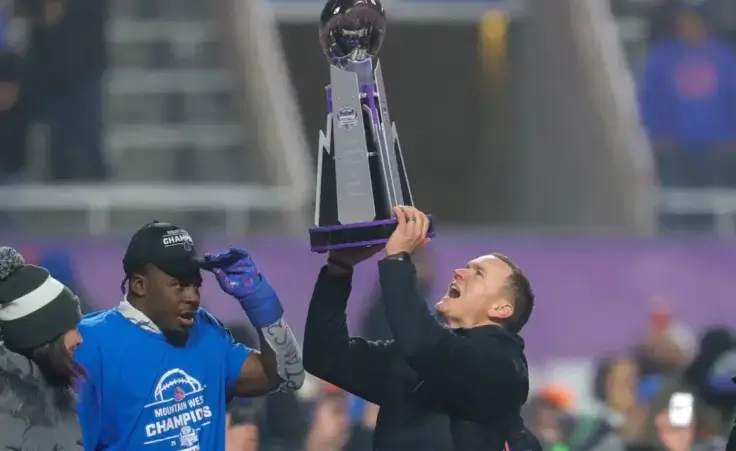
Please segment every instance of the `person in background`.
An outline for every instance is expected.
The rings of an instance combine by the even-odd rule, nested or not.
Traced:
[[[29,122],[29,115],[22,83],[22,77],[21,60],[19,56],[7,49],[0,49],[0,150],[0,185],[23,183],[25,179],[27,155],[27,130]]]
[[[541,388],[533,397],[524,410],[524,416],[525,420],[532,430],[543,442],[543,449],[551,451],[624,451],[625,447],[616,430],[601,416],[589,415],[573,415],[572,408],[575,399],[565,386],[547,385]]]
[[[572,405],[574,401],[570,392],[563,387],[548,385],[543,387],[533,395],[522,411],[525,422],[533,433],[541,440],[543,449],[553,451],[567,451],[571,449],[568,442],[570,429],[573,422],[568,410]]]
[[[270,451],[291,451],[295,449],[301,449],[309,428],[309,405],[302,402],[299,392],[277,392],[262,398],[262,414],[258,416],[259,435],[262,449]]]
[[[226,421],[226,451],[259,451],[259,430],[257,425],[255,401],[244,398],[234,398],[228,403],[228,407]]]
[[[0,247],[0,331],[2,338],[0,345],[0,450],[37,451],[83,451],[81,440],[82,436],[75,408],[74,381],[85,377],[85,372],[73,357],[74,349],[83,342],[77,328],[81,315],[77,296],[43,268],[27,264],[17,250],[7,247]]]
[[[325,383],[322,387],[322,392],[314,408],[311,426],[306,440],[305,451],[343,451],[350,438],[350,416],[348,410],[348,394],[333,385]]]
[[[102,180],[108,175],[102,145],[104,76],[107,66],[106,32],[109,4],[109,0],[22,0],[17,3],[20,14],[25,17],[30,32],[29,55],[32,76],[35,107],[49,129],[49,179],[54,180]]]
[[[347,447],[347,451],[373,451],[372,441],[378,417],[379,408],[376,404],[364,402],[358,420],[354,422]],[[432,450],[432,446],[421,449]]]
[[[688,327],[681,323],[674,321],[668,299],[656,296],[651,302],[649,326],[642,341],[635,347],[634,354],[642,377],[653,375],[667,377],[680,374],[693,358],[697,340]]]
[[[699,352],[693,362],[683,371],[666,379],[662,384],[660,389],[653,398],[645,424],[645,430],[642,443],[657,450],[661,445],[661,434],[663,426],[657,418],[658,413],[665,409],[673,393],[684,392],[693,394],[695,398],[695,416],[693,442],[701,449],[711,449],[714,445],[719,451],[723,449],[723,445],[736,401],[736,388],[727,383],[735,370],[736,358],[731,354],[736,348],[736,342],[731,331],[727,328],[715,327],[706,331],[701,339]]]
[[[652,0],[649,5],[646,16],[647,22],[647,43],[651,46],[673,36],[673,26],[678,7],[678,1],[668,0]]]
[[[235,397],[228,402],[226,421],[226,442],[225,451],[259,451],[259,433],[257,417],[260,403],[258,398],[251,399]],[[258,342],[257,334],[243,325],[232,325],[228,327],[236,343],[241,344],[251,349],[256,349]]]
[[[645,70],[639,88],[639,96],[642,118],[656,154],[661,183],[665,186],[686,187],[706,187],[733,184],[728,171],[733,165],[736,154],[736,53],[725,43],[711,35],[698,8],[694,6],[682,6],[677,15],[676,36],[655,44],[648,53]]]
[[[243,442],[256,443],[259,449],[271,451],[291,451],[302,447],[308,427],[306,409],[299,399],[296,392],[277,392],[261,398],[235,398],[228,404],[228,413],[231,420],[227,436],[228,446],[239,446]],[[252,349],[258,348],[259,342],[257,334],[254,329],[243,324],[233,324],[228,327],[236,341]]]
[[[736,410],[736,386],[731,383],[731,379],[736,373],[736,337],[732,329],[727,327],[713,327],[705,331],[701,339],[698,354],[682,375],[684,382],[695,389],[695,392],[705,405],[719,412],[721,424],[717,429],[722,433],[726,430]]]
[[[640,437],[646,412],[645,408],[638,402],[639,370],[635,361],[626,357],[605,358],[599,363],[595,379],[594,394],[599,403],[600,407],[598,414],[599,418],[621,437],[627,443],[636,442]]]
[[[736,422],[735,420],[731,427],[728,436],[725,451],[736,451]],[[732,380],[736,386],[736,377],[732,378]]]

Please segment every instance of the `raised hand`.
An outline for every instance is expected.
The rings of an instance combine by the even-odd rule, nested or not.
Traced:
[[[430,242],[430,238],[426,237],[430,226],[430,221],[426,214],[413,207],[400,206],[394,208],[394,213],[397,219],[398,223],[397,227],[389,239],[385,247],[387,256],[405,252],[412,254],[423,247]]]
[[[238,299],[242,299],[248,297],[255,292],[262,281],[262,277],[253,260],[250,256],[247,251],[237,248],[230,248],[229,250],[215,254],[205,254],[204,259],[205,263],[204,267],[214,274],[222,290],[228,294]]]

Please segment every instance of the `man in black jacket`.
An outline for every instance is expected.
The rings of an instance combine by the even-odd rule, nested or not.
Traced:
[[[312,374],[380,406],[380,411],[374,437],[374,448],[379,451],[412,450],[417,448],[410,438],[431,414],[442,413],[448,416],[454,446],[457,451],[501,451],[507,442],[514,451],[542,450],[540,444],[524,427],[520,417],[520,410],[528,396],[528,377],[523,341],[517,334],[528,320],[532,310],[534,297],[528,281],[519,268],[506,257],[496,254],[477,258],[455,272],[446,295],[437,305],[437,310],[449,327],[442,326],[430,312],[417,290],[415,269],[410,254],[428,243],[427,232],[430,223],[426,216],[411,206],[394,209],[399,225],[385,247],[387,257],[379,262],[379,277],[386,316],[395,340],[384,342],[373,342],[349,337],[346,324],[345,310],[350,291],[353,266],[378,252],[375,248],[333,252],[319,275],[310,305],[304,338],[304,365]]]

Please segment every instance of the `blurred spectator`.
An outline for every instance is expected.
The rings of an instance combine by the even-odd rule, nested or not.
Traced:
[[[26,159],[26,137],[28,121],[28,113],[21,82],[21,62],[19,57],[8,50],[0,50],[0,149],[0,185],[20,183],[25,179]]]
[[[227,417],[226,451],[259,451],[259,431],[257,427],[255,401],[241,398],[235,398],[229,402]]]
[[[693,449],[695,427],[694,423],[687,427],[681,427],[671,424],[668,418],[668,413],[667,408],[655,413],[655,422],[657,434],[660,444],[660,448],[664,451],[689,451]]]
[[[571,421],[567,410],[572,403],[571,396],[561,387],[544,387],[527,402],[522,412],[525,423],[532,433],[538,437],[542,444],[542,449],[554,451],[570,449],[567,443],[569,436],[569,425]]]
[[[714,328],[707,331],[702,337],[698,354],[692,363],[682,372],[667,379],[652,400],[645,427],[642,443],[653,449],[660,449],[663,445],[662,434],[669,430],[663,422],[661,414],[666,408],[673,393],[680,392],[694,393],[695,397],[694,449],[714,449],[722,450],[736,400],[736,393],[731,386],[725,386],[720,382],[713,386],[711,377],[724,357],[728,357],[729,353],[736,349],[736,342],[731,331],[725,328]]]
[[[378,415],[379,407],[371,403],[366,403],[362,410],[362,414],[359,420],[353,426],[350,439],[347,447],[347,451],[372,451],[373,447],[373,433],[375,429]]]
[[[244,443],[249,443],[257,449],[272,451],[290,451],[301,448],[306,434],[307,422],[306,408],[292,391],[285,393],[274,393],[260,399],[248,400],[234,398],[228,407],[232,427],[227,437],[229,451],[231,446],[239,446]],[[232,324],[227,325],[236,341],[254,349],[258,349],[259,340],[254,329],[243,324]]]
[[[257,418],[261,399],[254,399],[234,398],[228,403],[227,414],[227,418],[226,451],[257,451],[259,448],[259,431]],[[254,333],[246,327],[238,325],[232,326],[227,326],[232,334],[235,341],[245,345],[253,349],[257,349],[258,340]]]
[[[349,441],[350,435],[350,416],[348,410],[348,399],[347,394],[338,388],[325,383],[323,387],[323,391],[315,406],[310,429],[306,442],[305,451],[342,451]]]
[[[668,413],[670,399],[674,393],[697,393],[696,389],[680,378],[673,378],[663,388],[653,400],[646,422],[646,432],[643,439],[640,443],[640,449],[675,451],[720,451],[724,449],[725,445],[728,423],[724,423],[719,412],[696,395],[694,406],[694,416],[692,424],[686,427],[671,424]]]
[[[710,34],[697,7],[682,7],[677,15],[676,36],[655,44],[649,53],[640,88],[640,100],[643,119],[657,156],[661,183],[666,186],[704,187],[733,183],[728,171],[733,165],[736,154],[736,55],[726,44]]]
[[[594,396],[600,402],[598,414],[599,421],[609,426],[612,431],[616,431],[626,443],[636,442],[642,434],[646,411],[646,407],[639,402],[639,368],[634,360],[626,357],[616,357],[602,360],[599,364],[594,382]]]
[[[574,402],[572,395],[566,388],[559,386],[545,386],[540,389],[525,406],[523,414],[526,423],[534,434],[542,440],[542,449],[554,451],[624,451],[625,447],[614,427],[610,425],[606,417],[593,415],[585,415],[577,416],[572,414],[571,409]]]
[[[263,413],[259,419],[259,426],[262,449],[270,451],[291,451],[295,449],[302,449],[305,438],[309,427],[308,404],[303,403],[298,396],[298,392],[288,392],[286,393],[273,393],[263,398]]]
[[[106,24],[108,12],[108,0],[17,0],[20,12],[25,16],[30,32],[29,53],[37,105],[42,116],[49,129],[49,177],[54,180],[67,180],[71,179],[98,180],[106,177],[106,167],[102,153],[103,95],[103,76],[107,66],[106,37]]]
[[[723,433],[730,421],[736,407],[736,388],[731,379],[736,373],[736,337],[731,329],[723,327],[717,327],[707,330],[702,336],[698,354],[694,360],[685,370],[682,377],[685,383],[694,388],[699,397],[708,405],[720,412],[722,424],[720,429]]]
[[[674,20],[680,6],[680,2],[673,0],[657,0],[652,2],[648,10],[647,18],[648,28],[648,41],[651,46],[668,38],[672,37]]]
[[[665,376],[677,374],[691,361],[695,342],[694,338],[687,327],[673,321],[668,299],[656,298],[652,300],[652,308],[649,319],[649,326],[643,341],[635,348],[635,354],[641,375],[646,376],[652,375]]]
[[[648,8],[647,15],[648,43],[652,45],[660,41],[673,37],[677,32],[677,21],[678,13],[684,8],[689,8],[696,9],[708,23],[711,30],[715,33],[719,31],[716,24],[720,23],[719,18],[723,10],[726,10],[722,6],[730,2],[728,0],[652,0]]]

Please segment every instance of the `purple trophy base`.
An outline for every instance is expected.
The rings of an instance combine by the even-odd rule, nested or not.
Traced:
[[[319,253],[325,253],[330,251],[343,249],[381,245],[385,244],[395,229],[398,223],[394,217],[390,219],[343,225],[333,225],[313,228],[309,230],[310,237],[311,251]],[[429,215],[430,225],[428,237],[433,237],[435,234],[431,215]]]

